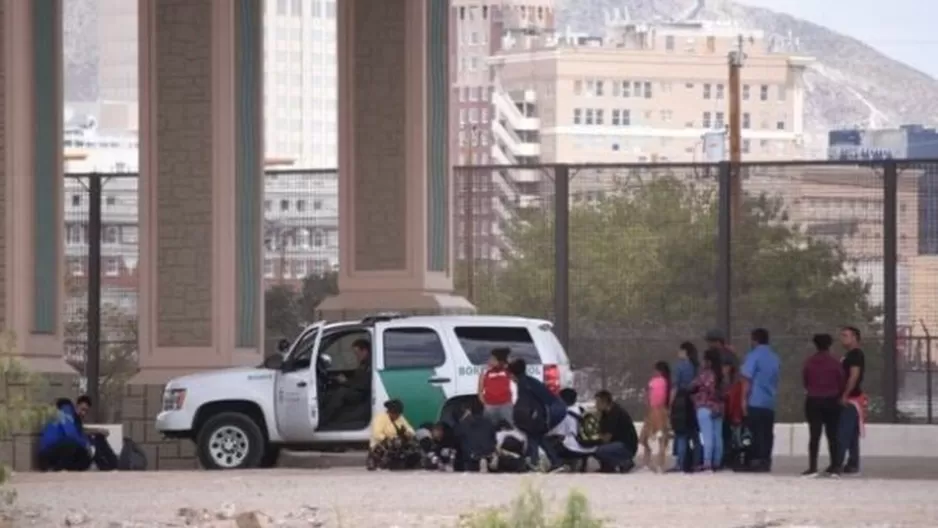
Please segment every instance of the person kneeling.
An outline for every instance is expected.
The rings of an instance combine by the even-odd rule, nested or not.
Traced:
[[[454,433],[451,427],[441,421],[436,423],[427,423],[420,426],[416,432],[416,439],[419,445],[422,457],[421,465],[424,469],[429,470],[443,471],[452,469],[454,465],[458,447]]]
[[[414,430],[403,415],[404,407],[400,400],[392,399],[384,403],[386,411],[377,415],[374,419],[372,426],[372,436],[366,462],[366,468],[371,471],[378,469],[397,470],[418,468],[421,461],[421,452]]]
[[[85,471],[89,469],[92,463],[93,449],[88,437],[83,434],[75,407],[69,399],[61,399],[56,402],[57,414],[41,431],[39,444],[38,463],[40,471]]]
[[[618,403],[614,402],[610,393],[603,389],[595,395],[595,405],[601,414],[599,427],[601,444],[597,447],[594,455],[600,464],[600,471],[607,473],[625,473],[631,470],[634,466],[633,458],[638,448],[638,436],[631,416]]]
[[[495,455],[489,460],[488,471],[494,473],[522,473],[528,469],[525,457],[527,450],[527,439],[524,433],[512,427],[509,422],[503,420],[499,425],[496,435],[496,442]]]
[[[473,400],[468,403],[455,429],[455,433],[459,447],[458,451],[461,459],[462,471],[473,472],[479,472],[483,463],[491,459],[496,451],[496,429],[490,420],[484,416],[484,409],[482,403],[478,400]]]

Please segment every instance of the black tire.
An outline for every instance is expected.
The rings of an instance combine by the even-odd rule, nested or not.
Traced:
[[[235,412],[224,412],[211,417],[202,425],[197,434],[197,452],[198,458],[203,468],[213,470],[244,469],[256,468],[260,466],[265,449],[266,442],[262,430],[249,416]],[[225,452],[219,452],[225,448],[218,444],[219,438],[215,435],[227,434],[229,440],[232,444],[231,456],[225,457]],[[226,463],[220,461],[225,459]]]
[[[273,445],[268,442],[261,458],[259,467],[264,468],[272,468],[277,466],[281,452],[281,447],[277,445]]]

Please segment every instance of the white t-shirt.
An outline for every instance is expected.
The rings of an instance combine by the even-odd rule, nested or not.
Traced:
[[[503,443],[507,437],[512,437],[520,441],[525,448],[527,444],[527,437],[523,432],[515,430],[505,430],[503,431],[496,431],[496,444],[500,449]]]
[[[563,420],[548,433],[549,436],[558,436],[563,437],[562,445],[571,452],[589,454],[595,452],[595,448],[584,447],[577,441],[577,435],[579,423],[577,417],[583,417],[583,410],[579,405],[574,405],[567,408],[567,414]],[[575,415],[571,417],[571,413]]]

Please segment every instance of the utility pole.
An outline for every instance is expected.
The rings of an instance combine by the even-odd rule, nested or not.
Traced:
[[[730,195],[731,221],[732,225],[737,225],[741,219],[742,191],[741,165],[742,145],[741,130],[741,78],[740,73],[745,57],[743,49],[743,36],[739,35],[736,49],[731,51],[728,56],[729,72],[729,137],[731,174],[730,175],[731,190]]]

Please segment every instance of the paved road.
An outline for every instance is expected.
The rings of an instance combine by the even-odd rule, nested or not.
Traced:
[[[862,478],[888,479],[938,480],[938,457],[929,459],[876,457],[864,459],[862,463]],[[291,468],[334,469],[342,468],[346,469],[363,468],[364,453],[358,452],[348,452],[346,453],[290,453],[284,460],[280,467]],[[796,476],[807,468],[806,460],[798,457],[777,457],[774,461],[774,469],[773,474],[781,476]],[[821,460],[822,468],[827,462],[823,456]]]

